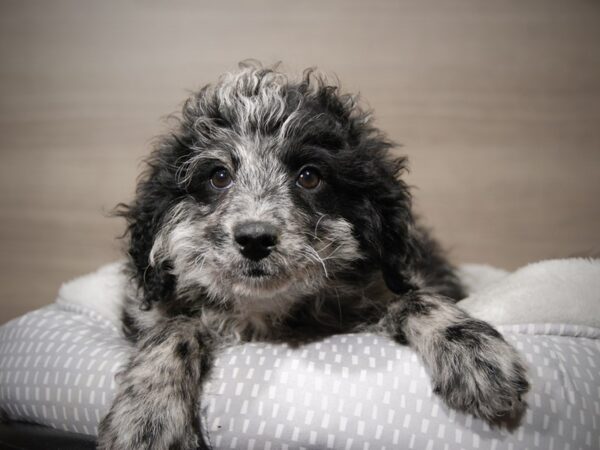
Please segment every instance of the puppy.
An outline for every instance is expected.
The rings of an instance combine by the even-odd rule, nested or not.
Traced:
[[[403,345],[411,345],[427,366],[435,392],[451,407],[491,422],[518,415],[524,408],[522,397],[529,387],[524,366],[515,350],[487,323],[471,318],[454,303],[463,297],[463,289],[440,248],[413,216],[409,188],[399,177],[406,167],[406,158],[392,158],[388,151],[394,146],[371,122],[369,112],[360,107],[355,96],[345,94],[310,69],[298,80],[292,80],[274,68],[243,64],[238,72],[223,76],[215,85],[206,85],[185,102],[178,127],[160,141],[138,186],[135,200],[119,210],[128,222],[129,268],[132,282],[123,313],[124,328],[137,347],[123,374],[113,405],[99,427],[100,449],[178,449],[209,448],[199,427],[198,406],[200,387],[210,372],[214,354],[221,346],[255,340],[302,342],[329,334],[362,331],[378,332]]]

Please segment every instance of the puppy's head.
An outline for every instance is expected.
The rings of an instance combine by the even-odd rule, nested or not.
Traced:
[[[149,168],[139,185],[135,202],[123,211],[129,222],[130,246],[129,251],[146,302],[172,298],[233,304],[243,308],[270,310],[331,287],[342,289],[366,277],[373,271],[382,269],[387,279],[401,261],[407,230],[411,226],[410,201],[407,187],[396,176],[404,166],[404,159],[390,159],[388,152],[392,145],[369,123],[369,115],[358,106],[354,96],[344,94],[311,71],[307,71],[301,79],[293,81],[274,69],[243,65],[240,71],[223,77],[213,86],[206,86],[186,101],[178,129],[162,140],[149,162]]]

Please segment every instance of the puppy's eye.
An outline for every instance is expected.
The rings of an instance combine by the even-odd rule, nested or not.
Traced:
[[[319,172],[316,168],[308,166],[302,169],[299,174],[297,180],[297,185],[305,189],[310,190],[317,188],[321,182],[321,176]]]
[[[212,172],[210,179],[210,183],[212,187],[218,190],[222,190],[230,188],[233,184],[233,180],[229,172],[226,168],[220,167]]]

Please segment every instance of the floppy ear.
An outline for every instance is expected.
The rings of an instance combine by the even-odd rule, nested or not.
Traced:
[[[168,300],[174,292],[175,284],[175,277],[169,273],[168,263],[162,263],[155,265],[150,265],[150,254],[154,241],[163,221],[164,216],[171,206],[171,197],[168,192],[163,190],[151,170],[146,180],[139,183],[136,193],[136,199],[129,205],[120,204],[116,214],[123,217],[127,220],[128,247],[127,251],[130,259],[130,269],[138,287],[142,300],[142,307],[148,310],[153,302]]]
[[[411,235],[411,229],[414,225],[412,214],[410,210],[410,201],[408,205],[399,197],[396,205],[385,208],[382,214],[382,219],[380,264],[383,277],[388,288],[393,292],[399,294],[403,294],[415,288],[410,283],[407,276],[407,267],[410,263],[411,255],[414,251],[413,237]]]
[[[402,294],[414,288],[409,282],[406,272],[407,267],[418,252],[418,244],[414,238],[415,223],[412,212],[411,196],[407,184],[398,177],[406,166],[406,158],[399,158],[393,161],[383,161],[384,166],[380,168],[381,182],[374,196],[371,200],[378,216],[379,224],[376,240],[378,244],[377,258],[386,285],[393,293]]]
[[[420,289],[413,276],[418,275],[420,279],[419,283],[424,282],[431,288],[435,287],[438,293],[454,299],[463,298],[465,294],[453,268],[446,260],[443,249],[430,235],[429,231],[419,225],[412,212],[411,199],[408,187],[398,176],[398,171],[391,176],[389,170],[376,196],[375,203],[381,223],[379,229],[379,250],[378,259],[383,278],[388,288],[397,295]],[[403,168],[404,160],[397,161],[401,170]]]
[[[178,198],[185,194],[177,182],[177,166],[176,162],[189,153],[189,148],[185,141],[187,137],[181,134],[177,136],[173,134],[162,138],[159,142],[156,149],[147,161],[147,167],[137,187],[135,200],[129,205],[122,204],[117,207],[116,215],[123,217],[127,220],[128,253],[130,261],[130,269],[141,295],[142,307],[149,308],[153,302],[170,300],[175,291],[175,278],[170,272],[171,267],[168,261],[161,262],[154,265],[150,265],[150,254],[156,238],[163,224],[166,215],[176,203]]]

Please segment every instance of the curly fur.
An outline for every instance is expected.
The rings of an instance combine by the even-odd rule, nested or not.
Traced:
[[[499,417],[519,415],[524,405],[520,396],[529,389],[524,368],[517,354],[491,326],[471,318],[454,304],[464,295],[453,269],[427,231],[418,224],[412,212],[409,189],[400,177],[406,166],[406,157],[392,158],[389,151],[394,145],[372,124],[370,113],[360,106],[355,96],[345,93],[312,70],[306,70],[302,78],[294,81],[276,69],[245,63],[238,72],[225,75],[214,85],[205,86],[185,102],[177,129],[160,141],[138,186],[135,202],[120,209],[127,221],[132,289],[124,307],[124,327],[138,348],[122,378],[117,397],[100,427],[99,448],[208,448],[197,421],[198,386],[209,373],[211,357],[219,346],[241,341],[261,339],[303,341],[332,333],[373,330],[413,347],[428,366],[435,390],[450,406],[495,423]],[[244,257],[234,239],[236,225],[249,221],[265,223],[277,231],[277,242],[268,256],[256,261]],[[297,185],[298,172],[308,165],[318,170],[322,179],[316,189],[306,190]],[[216,168],[226,168],[233,176],[233,186],[219,191],[208,182]]]

